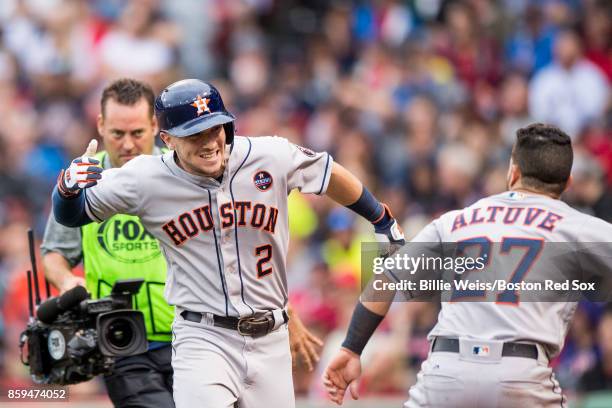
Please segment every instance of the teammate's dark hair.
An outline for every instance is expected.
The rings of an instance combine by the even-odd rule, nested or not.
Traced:
[[[516,133],[517,139],[512,152],[513,162],[520,168],[522,185],[536,189],[543,192],[559,195],[564,191],[571,173],[573,154],[570,137],[560,129],[551,125],[536,123],[520,129]]]
[[[114,81],[106,87],[103,91],[101,99],[101,112],[104,117],[106,104],[109,99],[112,99],[116,101],[120,104],[130,106],[136,104],[141,98],[145,99],[149,107],[150,115],[153,116],[154,112],[154,100],[155,96],[153,91],[150,86],[138,80],[127,78],[123,78]]]

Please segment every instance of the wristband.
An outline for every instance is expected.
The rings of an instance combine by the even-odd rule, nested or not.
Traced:
[[[364,185],[362,191],[362,192],[358,200],[352,204],[345,206],[375,225],[383,220],[386,214],[385,208],[369,191]]]
[[[390,228],[395,220],[392,215],[390,210],[386,204],[381,204],[384,210],[383,214],[379,217],[380,218],[373,223],[376,232],[386,231]]]
[[[360,356],[370,338],[384,317],[373,312],[368,309],[360,302],[358,302],[354,310],[345,340],[343,341],[342,346]]]

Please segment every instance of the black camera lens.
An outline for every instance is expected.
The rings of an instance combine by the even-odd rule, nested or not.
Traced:
[[[98,345],[103,355],[116,357],[140,354],[146,352],[147,348],[146,329],[142,312],[133,310],[121,310],[121,309],[100,314],[97,318],[96,327],[98,334]]]
[[[120,349],[127,347],[131,343],[134,336],[133,328],[131,322],[123,318],[119,318],[109,324],[107,334],[106,332],[106,337],[109,343],[115,347]]]

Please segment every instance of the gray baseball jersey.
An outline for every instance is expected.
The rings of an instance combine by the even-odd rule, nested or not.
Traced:
[[[582,213],[572,208],[562,201],[539,195],[516,192],[506,192],[485,198],[464,209],[448,212],[432,222],[417,235],[412,242],[468,242],[478,246],[491,244],[488,262],[500,262],[496,265],[515,271],[510,278],[516,283],[523,280],[540,281],[547,279],[559,280],[571,277],[579,280],[587,276],[598,274],[603,278],[608,274],[608,281],[612,275],[611,251],[612,225],[602,220]],[[507,341],[527,341],[542,344],[547,350],[549,357],[555,355],[562,347],[569,323],[576,307],[576,302],[557,301],[551,302],[521,301],[514,291],[490,293],[478,290],[467,293],[465,297],[473,297],[474,301],[443,302],[438,321],[429,336],[445,336]],[[544,243],[548,245],[565,245],[562,243],[593,243],[594,252],[580,255],[574,250],[560,249],[552,261],[543,268],[538,263],[547,262],[538,252]],[[497,301],[481,302],[488,294],[496,297]],[[490,270],[472,271],[472,277],[479,273],[491,273]],[[513,259],[509,257],[513,254],[519,255]]]
[[[331,176],[332,158],[328,153],[316,153],[277,137],[263,137],[251,138],[236,136],[221,182],[212,178],[190,174],[179,167],[174,160],[174,151],[160,156],[142,156],[135,158],[119,169],[106,170],[98,185],[85,190],[87,215],[94,220],[101,221],[117,213],[137,215],[149,232],[159,240],[168,265],[165,297],[170,304],[194,311],[234,316],[244,316],[285,307],[287,300],[285,261],[288,243],[287,194],[296,188],[305,193],[323,194],[326,190]]]

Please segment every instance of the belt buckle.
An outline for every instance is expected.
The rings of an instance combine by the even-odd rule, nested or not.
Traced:
[[[264,315],[253,315],[255,316],[250,316],[239,318],[237,326],[237,331],[243,336],[249,336],[255,338],[263,336],[269,333],[269,318]],[[267,329],[262,326],[266,324]]]
[[[243,323],[247,323],[248,325],[248,321],[252,318],[250,316],[248,317],[243,317],[239,318],[237,326],[237,330],[240,335],[245,336],[249,336],[252,334],[245,332],[247,331],[243,331],[242,327],[241,327]]]

